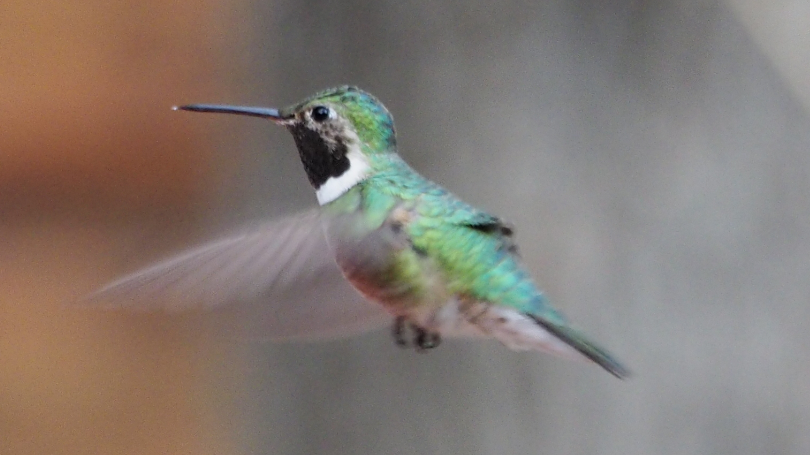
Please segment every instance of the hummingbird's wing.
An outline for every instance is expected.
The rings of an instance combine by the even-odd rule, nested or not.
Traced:
[[[204,245],[110,283],[85,299],[87,303],[108,308],[123,308],[139,310],[165,310],[208,309],[218,317],[226,317],[238,337],[273,339],[305,339],[337,337],[375,329],[391,322],[391,315],[380,306],[367,301],[346,281],[335,262],[324,235],[318,210],[312,210],[273,222],[235,236]]]

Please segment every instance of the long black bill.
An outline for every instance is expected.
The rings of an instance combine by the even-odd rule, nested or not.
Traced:
[[[200,104],[189,104],[191,105],[174,106],[172,110],[181,110],[197,112],[208,112],[219,113],[236,114],[270,119],[276,121],[283,121],[286,119],[281,116],[278,110],[273,108],[236,106],[226,105]]]

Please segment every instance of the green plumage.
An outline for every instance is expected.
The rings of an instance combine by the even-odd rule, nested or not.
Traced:
[[[328,239],[338,264],[346,277],[360,292],[396,316],[395,335],[399,344],[404,320],[415,330],[417,348],[435,347],[440,335],[460,333],[491,336],[515,349],[540,349],[566,355],[578,352],[620,378],[629,374],[612,356],[569,326],[560,313],[553,309],[520,263],[511,228],[498,218],[461,201],[446,190],[416,173],[397,154],[394,122],[389,112],[375,97],[354,87],[345,86],[324,91],[282,110],[203,105],[186,107],[192,110],[238,113],[269,118],[291,130],[309,179],[322,206]]]

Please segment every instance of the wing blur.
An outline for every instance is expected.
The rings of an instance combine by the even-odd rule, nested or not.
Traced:
[[[335,262],[324,235],[318,210],[311,210],[255,228],[238,235],[207,244],[112,282],[89,296],[85,302],[107,308],[178,311],[196,309],[207,309],[228,318],[238,318],[233,329],[237,337],[278,340],[289,339],[313,339],[339,337],[375,329],[390,322],[391,316],[378,305],[368,302],[345,280]]]

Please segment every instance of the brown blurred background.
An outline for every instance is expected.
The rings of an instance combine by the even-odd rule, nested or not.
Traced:
[[[810,346],[810,152],[810,2],[746,0],[482,2],[288,2],[10,2],[0,5],[0,370],[0,454],[283,454],[428,453],[451,454],[804,454],[810,452],[810,387],[807,351]],[[281,215],[315,204],[288,133],[256,120],[171,112],[171,105],[186,102],[223,102],[272,106],[290,103],[319,89],[343,83],[358,84],[380,97],[396,117],[402,155],[422,172],[469,201],[515,222],[525,259],[558,307],[628,362],[637,376],[621,383],[596,368],[529,353],[514,353],[495,343],[450,341],[428,356],[395,349],[386,331],[322,345],[227,344],[204,335],[213,321],[203,315],[126,314],[76,310],[65,304],[120,274],[250,220]]]

